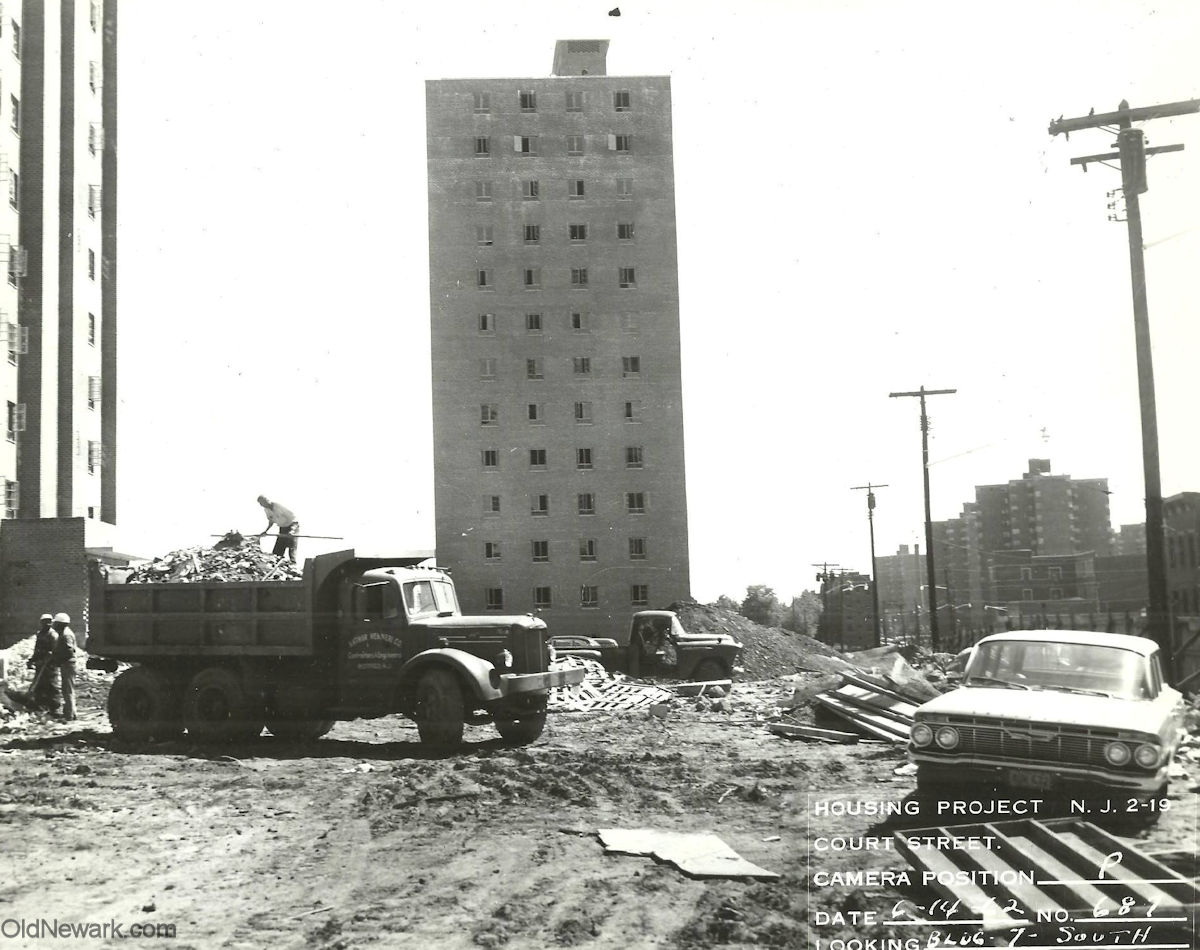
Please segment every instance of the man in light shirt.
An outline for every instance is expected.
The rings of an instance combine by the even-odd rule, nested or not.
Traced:
[[[265,535],[274,526],[278,526],[278,535],[272,554],[277,557],[287,557],[294,563],[296,559],[297,541],[295,536],[298,532],[299,525],[292,511],[280,503],[271,501],[266,496],[260,495],[257,500],[264,510],[268,519],[268,524],[258,537]]]

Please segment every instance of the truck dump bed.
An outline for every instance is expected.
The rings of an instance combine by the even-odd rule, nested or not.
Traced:
[[[100,573],[93,574],[89,612],[88,652],[117,659],[169,655],[239,654],[244,655],[311,655],[314,651],[311,567],[306,567],[303,581],[107,584]]]
[[[321,555],[306,562],[301,581],[217,581],[111,584],[97,564],[91,566],[87,651],[98,656],[134,660],[156,656],[211,655],[272,656],[312,656],[316,649],[315,625],[321,623],[321,612],[316,609],[316,592],[332,571],[355,560],[353,550]]]

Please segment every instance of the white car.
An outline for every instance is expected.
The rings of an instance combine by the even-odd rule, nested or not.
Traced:
[[[982,639],[971,651],[961,686],[918,707],[910,734],[909,759],[918,765],[918,787],[926,791],[948,785],[1002,786],[1031,795],[1102,794],[1127,796],[1141,803],[1166,797],[1170,764],[1183,735],[1185,705],[1181,693],[1164,683],[1158,644],[1146,638],[1098,632],[1037,630],[1002,633]]]

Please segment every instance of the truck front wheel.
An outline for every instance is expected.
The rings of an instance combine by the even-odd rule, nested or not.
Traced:
[[[183,732],[177,683],[161,672],[137,665],[122,672],[112,684],[107,701],[107,709],[113,733],[120,738],[136,741],[177,738]]]
[[[421,675],[417,685],[413,717],[416,722],[422,743],[437,746],[453,746],[461,743],[464,727],[463,690],[454,674],[444,669],[430,669]]]
[[[190,681],[183,701],[183,719],[189,733],[197,741],[233,741],[254,738],[262,732],[263,717],[244,688],[239,676],[231,670],[219,667],[210,667],[199,672]]]

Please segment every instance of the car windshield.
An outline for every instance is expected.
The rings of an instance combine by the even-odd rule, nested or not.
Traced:
[[[964,685],[993,688],[1000,687],[1059,690],[1134,699],[1151,698],[1146,658],[1135,651],[1115,647],[1081,643],[1065,643],[1034,640],[1002,640],[979,644],[967,671]]]

